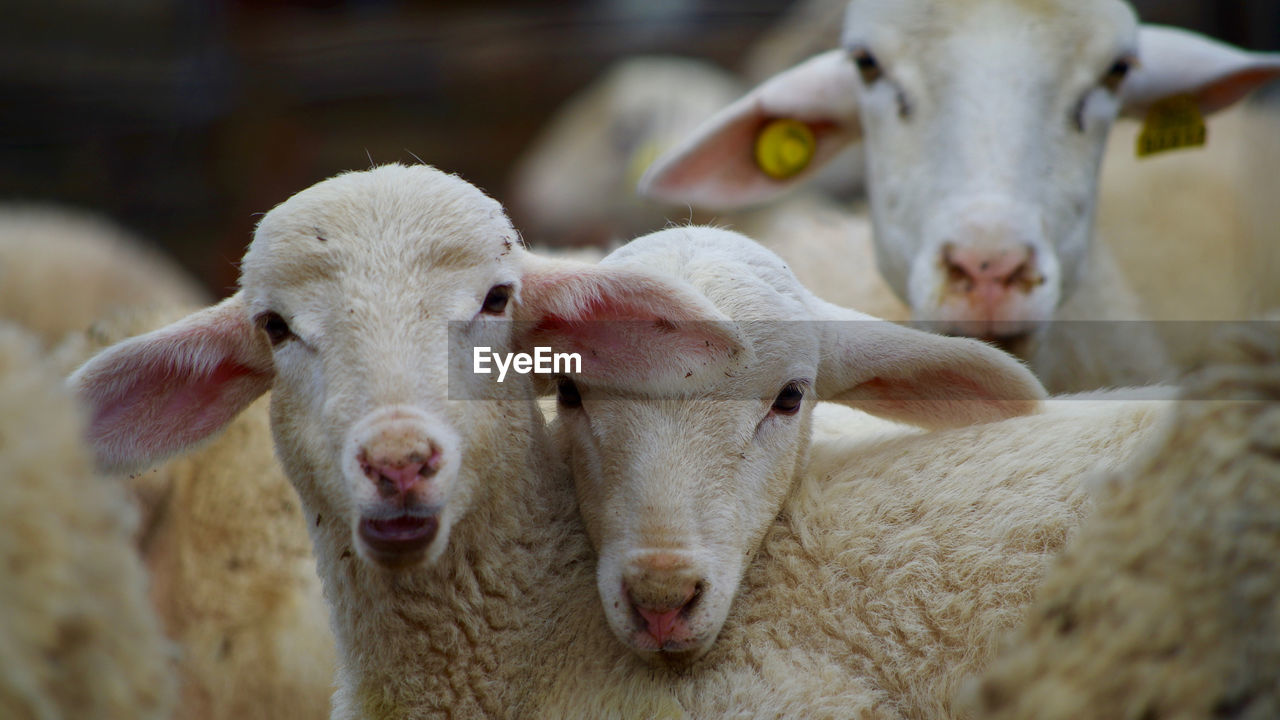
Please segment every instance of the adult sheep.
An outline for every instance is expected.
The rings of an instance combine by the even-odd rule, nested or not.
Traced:
[[[142,517],[136,546],[151,576],[150,601],[175,649],[180,698],[173,720],[266,720],[283,717],[314,720],[329,717],[335,650],[302,510],[296,495],[274,457],[265,398],[247,407],[216,438],[165,462],[115,478],[131,490]],[[87,332],[69,335],[57,349],[57,363],[73,368],[103,348],[184,317],[191,308],[129,309],[95,322]]]
[[[171,260],[148,247],[141,239],[105,218],[82,210],[51,205],[0,203],[0,317],[20,324],[38,334],[47,346],[59,342],[67,333],[83,331],[97,320],[120,310],[154,307],[189,307],[206,303],[207,295],[197,282]]]
[[[595,590],[593,555],[580,521],[568,472],[554,457],[528,375],[511,375],[502,383],[472,370],[478,347],[502,355],[525,348],[539,332],[566,332],[596,348],[582,357],[585,367],[647,372],[662,358],[655,381],[719,373],[741,345],[723,315],[687,286],[634,270],[537,259],[522,248],[499,205],[459,179],[427,167],[388,166],[333,178],[296,195],[264,216],[243,261],[240,290],[229,299],[160,330],[114,345],[76,371],[72,383],[94,411],[90,434],[103,462],[122,467],[141,464],[210,435],[270,388],[272,430],[283,465],[303,501],[340,654],[334,717],[681,717],[705,707],[726,707],[741,716],[781,703],[798,713],[814,696],[778,684],[790,662],[784,653],[769,661],[771,672],[729,661],[686,676],[652,672],[612,638]],[[956,381],[957,392],[993,395],[977,412],[1000,417],[1008,383],[1014,409],[1025,410],[1029,375],[1004,355],[973,341],[938,337],[890,325],[890,342],[876,351],[847,348],[850,388],[873,400],[919,374]]]
[[[1124,461],[1152,425],[1159,407],[1118,397],[1053,401],[1042,413],[1008,419],[1000,417],[1038,409],[1029,377],[1020,388],[1006,374],[994,396],[964,385],[956,361],[920,364],[909,374],[884,373],[870,357],[848,363],[849,355],[891,353],[885,364],[901,366],[916,337],[903,329],[826,303],[802,288],[780,259],[740,235],[710,228],[680,228],[637,239],[603,259],[602,266],[645,272],[687,284],[735,322],[744,346],[738,363],[720,373],[671,380],[656,388],[650,376],[663,370],[662,339],[650,358],[637,358],[628,372],[587,367],[558,381],[557,437],[570,461],[584,522],[598,557],[597,588],[611,627],[619,641],[655,665],[678,667],[695,676],[710,667],[756,667],[775,686],[810,700],[803,714],[820,717],[954,717],[951,696],[964,679],[991,661],[999,635],[1015,625],[1052,555],[1060,549],[1090,506],[1083,475]],[[806,448],[817,397],[933,428],[929,433],[826,409],[820,435]],[[732,691],[690,697],[677,685],[677,697],[700,718],[734,712]],[[761,707],[761,716],[798,714],[785,700]],[[543,337],[555,347],[576,345],[553,327]],[[939,344],[928,353],[960,353],[965,346]]]
[[[981,717],[1000,719],[1025,718],[1136,717],[1166,719],[1207,717],[1272,718],[1280,714],[1280,615],[1274,562],[1280,545],[1280,322],[1233,328],[1235,337],[1218,342],[1212,361],[1188,381],[1174,417],[1132,463],[1109,474],[1097,493],[1097,509],[1052,567],[1024,624],[1017,630],[995,664],[966,695],[971,710]]]
[[[94,475],[90,451],[81,440],[84,421],[58,374],[45,367],[38,339],[19,327],[0,321],[0,491],[0,563],[6,575],[0,585],[0,717],[49,720],[133,718],[158,720],[169,717],[176,697],[171,650],[147,601],[147,575],[131,544],[137,517],[122,487]]]
[[[896,294],[910,305],[913,317],[947,332],[1001,339],[1030,362],[1053,390],[1150,380],[1165,368],[1160,337],[1149,327],[1100,323],[1051,326],[1050,320],[1140,320],[1147,315],[1104,247],[1091,241],[1099,164],[1112,121],[1119,114],[1170,113],[1179,118],[1218,111],[1280,72],[1277,56],[1244,52],[1178,29],[1139,25],[1130,8],[1118,0],[1020,2],[1016,0],[910,1],[852,0],[846,17],[842,49],[822,54],[766,82],[709,120],[690,140],[656,163],[641,181],[642,191],[656,198],[722,209],[760,202],[806,179],[850,142],[864,140],[868,191],[879,270]],[[774,120],[789,120],[794,160],[763,170],[752,148]],[[1194,136],[1195,127],[1173,123]]]

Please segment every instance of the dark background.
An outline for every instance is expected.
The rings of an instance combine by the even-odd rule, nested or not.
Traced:
[[[49,200],[99,210],[167,249],[220,296],[235,283],[235,267],[259,214],[304,187],[339,171],[416,158],[463,176],[503,201],[510,165],[554,109],[615,59],[631,54],[668,53],[700,57],[739,71],[745,51],[790,5],[786,0],[661,0],[477,1],[313,0],[302,2],[163,0],[0,0],[0,199]],[[1280,49],[1280,0],[1147,0],[1134,3],[1145,20],[1189,27],[1251,49]]]

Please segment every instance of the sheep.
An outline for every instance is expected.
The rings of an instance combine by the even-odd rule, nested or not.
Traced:
[[[1214,357],[1187,381],[1175,414],[1132,462],[1108,474],[1096,493],[1097,508],[1049,571],[1024,623],[1012,634],[993,666],[961,696],[973,714],[989,718],[1137,717],[1158,719],[1219,717],[1270,718],[1280,715],[1280,609],[1276,599],[1277,525],[1280,521],[1280,324],[1274,321],[1230,328],[1235,337],[1217,344]]]
[[[78,209],[49,205],[11,203],[0,205],[0,316],[31,329],[49,346],[61,341],[68,332],[81,332],[97,319],[128,308],[201,305],[208,301],[205,291],[173,262],[148,248],[143,241],[103,217]]]
[[[92,411],[89,436],[101,464],[123,470],[152,462],[214,432],[270,388],[272,431],[279,458],[302,501],[339,651],[333,717],[702,717],[701,707],[725,707],[742,716],[781,702],[794,713],[814,701],[813,687],[787,688],[788,653],[771,654],[762,664],[714,663],[689,676],[653,672],[614,639],[595,590],[594,560],[567,470],[554,454],[528,375],[513,373],[502,384],[473,368],[476,353],[526,349],[550,332],[590,346],[580,365],[599,376],[669,388],[723,373],[745,350],[724,316],[688,286],[637,270],[540,258],[523,249],[500,206],[466,183],[427,166],[389,166],[333,177],[296,195],[264,216],[243,261],[240,288],[232,297],[157,331],[112,346],[72,373],[71,384]],[[893,404],[896,372],[938,369],[987,402],[940,404],[950,420],[1000,417],[1033,405],[1040,386],[1010,358],[979,344],[889,326],[885,355],[845,347],[850,387],[878,368],[884,378],[849,393]]]
[[[898,297],[907,300],[913,317],[944,331],[1013,342],[1038,372],[1047,373],[1040,360],[1057,361],[1053,352],[1039,352],[1038,344],[1072,344],[1052,337],[1054,319],[1139,320],[1148,317],[1129,286],[1103,286],[1094,274],[1113,272],[1114,257],[1092,238],[1099,162],[1112,121],[1118,113],[1141,115],[1180,102],[1184,116],[1219,111],[1280,71],[1278,56],[1243,52],[1185,31],[1138,24],[1130,8],[1117,0],[1026,2],[995,0],[886,2],[853,0],[848,7],[841,49],[821,54],[767,81],[707,121],[690,139],[655,162],[641,180],[641,191],[656,199],[724,210],[760,202],[804,181],[852,141],[864,139],[868,193],[879,270]],[[1168,378],[1161,339],[1152,328],[1134,323],[1118,332],[1123,343],[1096,342],[1100,368],[1117,368],[1109,383],[1137,383]],[[753,145],[774,120],[790,120],[795,128],[794,163],[767,172],[754,160]],[[1107,294],[1081,300],[1103,314],[1060,313],[1066,302],[1100,289]],[[1068,383],[1048,383],[1054,391],[1088,388]],[[1173,125],[1194,135],[1194,125]],[[1138,376],[1123,374],[1137,364]]]
[[[6,571],[0,586],[0,717],[44,720],[73,719],[166,718],[174,706],[175,688],[170,649],[147,602],[147,575],[130,542],[137,516],[120,486],[94,476],[89,449],[80,441],[83,419],[58,375],[44,367],[39,338],[19,326],[0,321],[0,465],[3,469],[0,508],[0,564]]]
[[[650,272],[687,282],[733,320],[745,338],[743,367],[677,385],[674,398],[647,389],[664,356],[622,372],[606,367],[567,375],[558,382],[557,444],[569,459],[586,530],[598,555],[597,590],[617,640],[650,663],[682,669],[696,679],[673,688],[682,705],[701,718],[733,713],[735,699],[712,668],[756,668],[779,691],[781,716],[797,716],[793,697],[808,697],[807,716],[953,716],[949,699],[958,684],[991,659],[1000,632],[1014,626],[1050,558],[1088,510],[1089,491],[1078,476],[1125,459],[1158,418],[1159,404],[1122,401],[1122,396],[1054,401],[1043,413],[1003,420],[1039,408],[1036,381],[992,349],[948,338],[934,347],[913,331],[832,306],[806,291],[778,258],[741,235],[708,228],[680,228],[637,239],[603,259],[602,266]],[[803,456],[814,395],[934,429],[927,433],[826,409],[807,464]],[[995,379],[963,401],[946,393],[980,376],[981,356],[956,361],[969,348],[982,348]],[[912,367],[905,359],[912,350],[945,359]],[[543,338],[556,347],[575,346],[556,329]]]
[[[274,457],[265,398],[247,407],[216,439],[145,472],[118,478],[129,486],[143,517],[136,545],[152,577],[150,600],[168,637],[178,646],[179,703],[174,717],[195,720],[266,720],[270,718],[326,718],[329,714],[336,652],[301,506]],[[133,335],[157,328],[188,314],[181,308],[124,310],[94,323],[87,332],[66,338],[56,352],[57,364],[73,368],[93,353]]]

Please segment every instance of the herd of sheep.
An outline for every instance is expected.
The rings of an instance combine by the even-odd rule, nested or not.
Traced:
[[[340,174],[300,191],[261,217],[233,294],[212,305],[196,283],[120,228],[64,209],[0,206],[0,717],[20,719],[495,718],[1280,718],[1280,218],[1274,193],[1280,113],[1249,94],[1280,74],[1280,56],[1242,51],[1182,30],[1141,25],[1120,0],[851,0],[837,38],[777,38],[755,58],[765,77],[751,90],[722,72],[670,57],[629,60],[565,108],[515,170],[514,214],[459,177],[423,164]],[[581,358],[572,372],[494,376],[473,371],[475,352],[528,353],[543,346]],[[1125,157],[1166,123],[1213,112],[1210,145],[1141,161]],[[1144,140],[1112,120],[1147,116]]]

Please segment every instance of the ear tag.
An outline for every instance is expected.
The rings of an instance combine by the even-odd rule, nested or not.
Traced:
[[[1161,152],[1182,148],[1205,145],[1207,140],[1207,128],[1198,105],[1192,95],[1182,94],[1165,99],[1150,106],[1136,144],[1137,157],[1144,157]]]
[[[631,153],[628,159],[625,181],[628,188],[634,191],[644,173],[660,155],[663,149],[657,141],[649,141],[642,144]]]
[[[765,174],[776,180],[785,180],[802,172],[810,163],[814,154],[816,143],[812,130],[805,124],[796,120],[783,118],[774,120],[765,125],[757,136],[754,151],[756,163]]]

